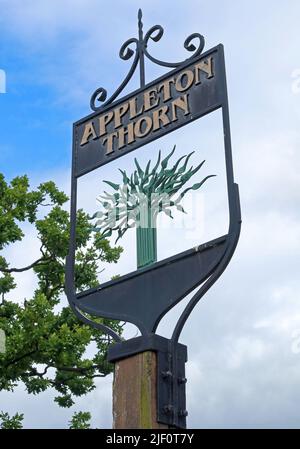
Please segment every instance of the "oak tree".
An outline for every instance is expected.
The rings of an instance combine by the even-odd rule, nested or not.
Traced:
[[[64,280],[65,260],[68,250],[70,221],[66,205],[68,198],[66,194],[59,190],[53,181],[41,183],[36,189],[31,189],[27,176],[15,177],[9,184],[0,173],[0,328],[6,335],[5,352],[0,353],[0,390],[12,391],[21,381],[29,393],[37,394],[51,387],[58,392],[54,400],[62,407],[72,407],[75,398],[91,392],[95,387],[95,378],[107,376],[112,370],[112,366],[105,360],[109,339],[106,335],[79,322],[66,303],[64,296]],[[75,279],[78,290],[94,287],[99,284],[98,274],[103,262],[116,263],[122,251],[122,247],[112,247],[108,240],[101,238],[101,234],[92,232],[90,222],[86,213],[79,209],[77,214],[76,259]],[[25,266],[19,266],[17,259],[9,261],[7,255],[9,246],[21,241],[26,237],[27,224],[33,226],[36,232],[40,255],[36,260],[32,260],[31,248],[28,247],[28,261]],[[13,300],[11,296],[16,286],[16,274],[22,272],[33,272],[37,279],[37,286],[28,299],[21,296]],[[102,320],[118,333],[122,334],[122,323]]]

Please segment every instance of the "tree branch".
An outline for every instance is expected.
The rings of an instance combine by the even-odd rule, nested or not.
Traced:
[[[97,374],[99,375],[87,376],[89,379],[99,378],[102,378],[108,376],[105,374]]]
[[[98,369],[101,367],[98,365],[93,365],[93,366],[85,368],[83,367],[70,367],[66,366],[66,367],[55,366],[53,367],[60,371],[72,372],[77,373],[84,374],[89,371],[96,369]],[[101,375],[99,376],[104,377],[104,375]]]
[[[94,366],[83,368],[85,367],[78,367],[62,366],[58,366],[54,364],[51,364],[46,366],[43,372],[41,373],[36,370],[36,368],[32,368],[29,372],[25,374],[26,377],[30,377],[37,376],[42,378],[47,372],[49,368],[53,368],[59,371],[63,371],[83,375],[92,370],[98,369],[102,368],[98,365],[92,365]],[[103,374],[96,374],[88,377],[91,377],[89,378],[98,377],[104,377],[107,375]]]
[[[50,366],[47,365],[44,370],[43,372],[38,372],[36,368],[32,368],[28,373],[24,373],[23,376],[28,377],[32,377],[37,376],[41,378],[45,375],[50,367]]]
[[[0,268],[0,271],[4,273],[21,272],[27,271],[28,270],[38,265],[42,265],[48,263],[50,259],[49,258],[45,260],[43,257],[42,257],[31,264],[25,267],[21,268]]]
[[[61,288],[61,290],[64,289],[64,284],[60,284],[56,286],[51,289],[49,289],[49,285],[46,286],[48,287],[46,287],[48,291],[46,294],[46,296],[48,300],[51,299],[51,298],[55,292],[59,291]]]
[[[20,356],[15,359],[8,361],[5,366],[6,368],[16,363],[17,363],[27,357],[29,357],[38,352],[38,349],[36,349]]]

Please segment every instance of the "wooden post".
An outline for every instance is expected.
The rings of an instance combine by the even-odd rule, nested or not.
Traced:
[[[148,351],[117,361],[115,364],[113,388],[113,429],[168,429],[167,425],[157,423],[157,409],[156,386],[157,382],[156,353],[152,351]]]

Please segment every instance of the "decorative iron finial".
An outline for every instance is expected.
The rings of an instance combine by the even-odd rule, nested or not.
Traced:
[[[144,87],[145,85],[145,73],[144,52],[144,43],[143,28],[142,15],[142,11],[140,8],[138,11],[138,32],[139,36],[138,51],[139,55],[140,71],[140,87]]]
[[[148,43],[150,39],[155,42],[158,42],[162,37],[164,33],[163,27],[159,25],[156,25],[150,28],[144,36],[143,32],[142,11],[140,8],[138,11],[138,38],[130,38],[122,45],[119,54],[120,58],[124,60],[130,60],[134,54],[134,58],[130,69],[125,79],[111,97],[107,100],[107,91],[102,87],[98,88],[93,94],[90,101],[90,106],[93,111],[97,112],[107,105],[112,103],[120,94],[128,84],[134,74],[138,64],[140,67],[140,87],[145,87],[145,62],[144,64],[145,55],[152,63],[165,67],[172,68],[176,68],[197,57],[202,53],[205,43],[204,37],[198,33],[194,33],[188,36],[184,43],[184,48],[188,51],[194,53],[190,57],[183,61],[179,62],[168,62],[162,61],[152,56],[148,50]],[[195,39],[199,39],[198,47],[191,42]],[[104,103],[101,105],[97,107],[96,102]],[[135,49],[130,48],[134,43]]]
[[[141,7],[138,11],[138,24],[139,30],[142,30],[143,26],[142,17],[142,12]]]

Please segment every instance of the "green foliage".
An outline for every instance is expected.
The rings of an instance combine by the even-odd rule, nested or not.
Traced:
[[[69,423],[69,428],[72,429],[89,429],[90,427],[91,414],[88,412],[77,412],[79,413],[74,413],[74,414],[70,422]]]
[[[23,425],[24,415],[17,413],[12,417],[6,412],[1,411],[0,414],[0,421],[1,419],[0,428],[3,429],[22,429]],[[91,415],[89,412],[83,412],[75,412],[72,417],[69,423],[69,429],[90,429],[90,425]]]
[[[0,250],[4,251],[0,257],[0,328],[6,333],[6,353],[0,353],[0,390],[13,391],[18,382],[23,382],[29,394],[37,394],[53,387],[58,394],[55,400],[62,407],[72,407],[75,398],[86,394],[95,388],[94,378],[106,376],[113,368],[105,359],[109,338],[99,331],[82,324],[74,315],[70,308],[63,304],[65,259],[67,255],[70,225],[68,212],[64,210],[63,205],[68,199],[64,193],[59,191],[53,182],[42,183],[37,189],[31,191],[27,176],[17,177],[8,184],[0,174]],[[122,251],[121,247],[111,247],[108,241],[93,233],[87,216],[81,209],[78,213],[76,267],[75,271],[76,285],[79,290],[93,287],[98,284],[98,272],[102,262],[116,263]],[[40,255],[39,260],[32,260],[29,247],[27,267],[12,267],[5,256],[5,247],[25,238],[22,224],[28,222],[36,229]],[[15,276],[17,272],[34,272],[39,284],[29,299],[20,297],[15,300],[10,299],[16,284]],[[122,333],[121,323],[102,320],[117,332]],[[95,354],[89,358],[85,353],[92,343]]]
[[[25,415],[16,413],[14,416],[10,417],[8,413],[0,412],[0,418],[1,422],[0,427],[2,429],[22,429],[23,427],[23,422],[24,416]]]
[[[117,240],[122,237],[127,230],[135,226],[148,227],[150,223],[154,224],[149,227],[155,227],[155,222],[158,213],[163,212],[171,218],[173,218],[171,210],[174,208],[181,212],[186,213],[180,203],[187,193],[192,190],[198,190],[207,180],[216,175],[210,175],[206,177],[199,182],[178,193],[202,167],[205,161],[201,162],[198,166],[187,168],[190,159],[194,152],[181,157],[177,161],[172,167],[168,167],[169,162],[175,151],[176,147],[175,145],[170,154],[161,161],[161,151],[159,151],[158,160],[151,170],[151,161],[148,161],[145,169],[142,169],[136,159],[134,158],[136,169],[129,177],[125,171],[121,170],[123,184],[118,184],[108,181],[103,181],[115,191],[111,193],[104,191],[104,195],[100,195],[98,199],[103,209],[94,214],[90,219],[92,220],[97,219],[93,228],[96,231],[101,233],[102,238],[111,236],[114,230],[118,232]],[[141,225],[145,213],[151,216],[149,222]]]

